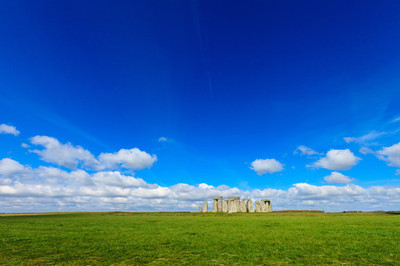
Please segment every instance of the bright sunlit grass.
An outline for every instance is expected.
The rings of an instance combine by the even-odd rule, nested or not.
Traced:
[[[0,264],[74,263],[83,264],[118,263],[135,264],[154,263],[164,264],[181,263],[208,264],[241,264],[250,263],[259,264],[282,263],[321,264],[331,263],[374,264],[400,264],[400,215],[373,213],[344,214],[340,213],[249,213],[243,214],[209,213],[205,214],[195,213],[66,213],[64,214],[30,215],[0,215]]]

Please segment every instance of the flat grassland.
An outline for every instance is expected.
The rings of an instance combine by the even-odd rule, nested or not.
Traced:
[[[400,264],[400,215],[379,213],[249,213],[242,214],[210,213],[114,213],[69,213],[30,215],[0,215],[0,264],[42,264],[46,263],[67,264],[179,264],[187,263],[196,264],[285,264],[289,263],[304,264]]]

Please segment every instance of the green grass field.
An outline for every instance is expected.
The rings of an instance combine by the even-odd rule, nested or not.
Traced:
[[[309,264],[347,263],[354,264],[400,264],[400,215],[371,213],[344,214],[340,213],[248,213],[244,214],[186,213],[66,213],[64,214],[17,215],[0,215],[0,264],[42,264],[46,263],[69,264],[173,264],[177,263],[206,264],[284,264],[288,263]]]

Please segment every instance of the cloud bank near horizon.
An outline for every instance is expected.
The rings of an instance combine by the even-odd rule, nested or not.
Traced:
[[[397,210],[400,205],[400,187],[392,186],[379,186],[363,187],[353,184],[354,179],[335,171],[350,169],[362,159],[357,157],[348,149],[339,150],[331,149],[324,155],[304,146],[298,149],[302,155],[321,155],[320,159],[308,166],[336,170],[323,178],[329,185],[316,185],[305,183],[296,183],[285,189],[266,188],[260,189],[242,189],[225,185],[214,186],[205,183],[195,184],[179,183],[166,186],[149,183],[135,174],[139,170],[152,167],[158,157],[136,148],[124,149],[111,153],[101,153],[97,156],[80,146],[76,146],[68,142],[64,143],[53,137],[37,135],[29,139],[30,145],[24,143],[20,145],[31,153],[38,155],[40,160],[54,165],[41,165],[35,168],[10,158],[0,159],[0,212],[84,211],[197,211],[204,200],[210,203],[214,196],[236,196],[257,199],[267,198],[271,200],[274,210],[293,209],[316,209],[328,211],[359,210],[369,211],[374,210]],[[285,170],[283,164],[275,159],[257,159],[251,163],[251,167],[258,175],[271,174]],[[387,162],[389,166],[400,167],[398,162],[400,147],[398,143],[372,153],[377,157]],[[268,182],[263,181],[260,188]]]
[[[101,171],[90,173],[82,169],[70,170],[64,170],[49,166],[29,167],[9,158],[0,159],[0,204],[1,212],[73,211],[98,211],[102,210],[141,211],[196,211],[198,206],[204,201],[211,203],[212,198],[216,196],[234,196],[247,197],[257,200],[263,198],[268,198],[272,200],[274,210],[291,209],[321,209],[327,211],[360,210],[395,210],[400,204],[400,187],[393,187],[375,186],[367,188],[352,184],[341,186],[328,185],[324,186],[318,186],[305,183],[295,183],[287,190],[268,188],[262,189],[244,190],[224,185],[215,187],[204,183],[196,185],[181,183],[170,186],[163,186],[148,183],[144,180],[133,175],[127,175],[117,171]]]

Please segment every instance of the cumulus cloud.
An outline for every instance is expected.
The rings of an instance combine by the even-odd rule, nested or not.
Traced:
[[[24,170],[24,166],[22,165],[18,162],[14,160],[7,158],[3,158],[5,159],[0,160],[0,175],[6,176],[10,176],[16,173],[21,172]]]
[[[302,145],[300,145],[294,152],[294,154],[300,153],[300,155],[309,155],[307,156],[316,155],[320,154],[316,151],[306,146]]]
[[[15,136],[18,136],[20,133],[20,131],[16,129],[16,127],[4,124],[0,124],[0,134],[11,134]]]
[[[0,176],[0,206],[2,211],[8,212],[71,211],[102,211],[106,210],[133,211],[196,211],[203,201],[208,201],[211,206],[212,197],[219,196],[227,197],[232,196],[247,197],[256,200],[263,198],[271,199],[274,210],[289,209],[316,209],[328,211],[359,210],[395,210],[400,208],[400,187],[377,186],[366,188],[351,184],[340,186],[329,185],[325,186],[318,186],[305,183],[294,184],[287,190],[269,188],[263,189],[244,190],[224,185],[214,186],[203,183],[196,185],[181,183],[170,186],[163,186],[148,183],[144,180],[130,175],[125,175],[117,171],[104,171],[89,173],[81,169],[68,171],[52,167],[41,166],[37,168],[31,168],[7,158],[0,161],[0,165],[7,165],[6,172],[1,168],[2,173],[13,176],[6,182],[1,182],[5,177]]]
[[[157,187],[147,184],[143,179],[137,178],[133,178],[133,176],[129,176],[121,174],[119,171],[103,171],[105,172],[100,172],[94,173],[92,179],[96,184],[100,185],[118,187],[142,187],[146,188]]]
[[[357,157],[348,149],[341,150],[331,149],[331,150],[327,152],[326,156],[317,161],[310,165],[309,164],[310,167],[323,168],[331,170],[347,170],[351,168],[357,164],[361,159],[362,158]]]
[[[76,168],[79,164],[88,166],[96,164],[96,160],[94,156],[87,150],[79,146],[74,146],[69,142],[64,144],[60,143],[56,138],[45,136],[34,136],[30,140],[33,145],[38,145],[44,148],[41,150],[32,150],[31,152],[38,154],[41,158],[44,161],[52,163],[69,168]]]
[[[98,158],[99,163],[96,169],[113,169],[124,168],[137,170],[145,168],[152,168],[153,163],[157,161],[157,155],[151,155],[145,152],[140,150],[137,147],[132,149],[122,149],[115,153],[101,153]]]
[[[157,159],[156,155],[151,155],[137,148],[127,149],[122,149],[114,153],[101,153],[97,158],[89,151],[80,146],[75,146],[68,142],[64,144],[59,142],[56,138],[45,136],[35,136],[30,139],[32,144],[43,147],[43,149],[35,149],[30,151],[37,154],[38,154],[42,160],[72,169],[79,167],[90,168],[98,171],[108,169],[113,170],[122,168],[136,170],[146,168],[150,168]]]
[[[346,184],[351,183],[352,180],[349,177],[342,174],[338,172],[333,172],[329,175],[324,177],[324,180],[329,183],[332,184]]]
[[[374,140],[379,137],[388,133],[384,132],[379,132],[373,131],[365,135],[358,137],[344,137],[345,142],[348,143],[355,142],[353,143],[365,144],[369,144],[370,142],[370,141]]]
[[[379,159],[386,161],[389,166],[392,166],[400,168],[400,142],[398,143],[388,147],[383,147],[381,150],[377,151],[377,155]]]
[[[273,174],[271,173],[279,172],[283,170],[283,165],[278,161],[274,159],[258,159],[254,161],[252,161],[250,169],[251,169],[257,172],[258,175],[262,175],[268,173]]]

